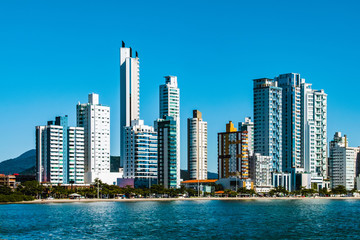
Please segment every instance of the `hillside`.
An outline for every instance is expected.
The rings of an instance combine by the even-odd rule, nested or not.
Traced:
[[[36,163],[36,153],[34,149],[33,149],[24,153],[18,157],[0,162],[0,174],[10,174],[19,173],[34,167]]]

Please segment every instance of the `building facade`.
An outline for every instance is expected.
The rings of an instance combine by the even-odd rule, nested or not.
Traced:
[[[168,189],[171,188],[178,188],[179,177],[178,173],[180,166],[178,163],[178,144],[179,146],[177,135],[177,122],[175,118],[171,116],[167,116],[163,119],[158,119],[155,123],[155,129],[158,135],[158,184],[163,186]]]
[[[305,80],[300,78],[300,74],[292,73],[288,74],[282,74],[274,79],[278,84],[279,87],[282,88],[282,147],[283,171],[295,174],[295,172],[301,171],[302,166],[301,159],[301,85]]]
[[[355,188],[356,166],[356,162],[359,151],[359,147],[348,147],[348,140],[345,134],[343,138],[340,132],[336,132],[333,139],[330,143],[329,166],[330,185],[332,189],[339,186],[345,186],[347,190],[351,190]]]
[[[132,125],[130,121],[140,119],[140,112],[139,108],[140,104],[140,98],[139,71],[139,60],[137,52],[135,53],[135,57],[133,57],[132,48],[126,48],[124,42],[122,42],[122,46],[120,49],[120,140],[121,158],[124,156],[125,150],[125,141],[124,128]],[[121,159],[121,164],[121,166],[123,162]]]
[[[153,127],[145,125],[144,124],[143,120],[133,120],[130,127],[125,127],[125,143],[124,166],[124,173],[123,178],[127,179],[131,178],[135,179],[135,183],[136,187],[141,186],[145,186],[150,188],[152,185],[157,183],[157,175],[158,161],[157,157],[158,153],[157,146],[157,133]]]
[[[282,172],[282,106],[282,89],[278,87],[277,82],[271,79],[265,78],[253,80],[254,86],[253,85],[254,97],[254,153],[258,153],[264,156],[268,156],[272,157],[273,164],[272,169],[277,172]]]
[[[165,76],[165,84],[160,85],[159,90],[159,107],[160,119],[166,120],[165,122],[161,121],[160,125],[161,127],[157,129],[168,128],[172,131],[176,130],[175,131],[175,142],[171,139],[163,139],[161,140],[169,142],[176,144],[171,147],[175,147],[176,151],[175,153],[167,153],[160,151],[159,152],[159,164],[160,162],[160,158],[165,156],[160,156],[160,152],[163,154],[169,154],[169,156],[161,160],[167,159],[172,161],[172,157],[176,157],[176,188],[180,188],[180,89],[178,88],[177,77],[175,76]],[[161,144],[159,132],[158,131],[159,144]],[[175,129],[173,129],[173,122],[175,122]],[[172,165],[169,161],[168,166]],[[172,136],[173,133],[168,133]],[[166,127],[164,125],[170,125]],[[173,187],[171,184],[169,187]]]
[[[207,180],[207,122],[203,121],[201,112],[197,110],[193,110],[193,118],[188,118],[188,170],[190,179],[203,180]]]
[[[230,121],[226,126],[226,132],[218,133],[218,171],[219,179],[224,178],[228,178],[231,176],[236,177],[242,179],[246,179],[250,178],[249,174],[249,166],[248,135],[247,131],[237,131],[232,122]]]
[[[84,128],[80,127],[68,127],[68,116],[61,117],[59,116],[53,121],[48,121],[47,126],[36,126],[36,166],[37,180],[40,182],[55,184],[67,184],[71,183],[78,184],[84,184],[84,159],[85,155],[84,148]]]
[[[97,177],[98,178],[105,183],[112,184],[116,183],[116,174],[110,174],[110,107],[101,105],[99,102],[99,95],[93,93],[88,95],[88,103],[82,104],[78,103],[76,107],[77,115],[77,127],[84,127],[85,145],[85,183],[93,183]]]
[[[272,157],[270,156],[263,156],[258,153],[257,153],[250,157],[250,178],[252,179],[257,190],[260,190],[260,192],[266,192],[270,190],[272,186],[272,178],[273,168],[272,170],[273,164]]]
[[[301,168],[303,168],[305,173],[311,173],[313,178],[320,177],[325,179],[328,175],[327,170],[328,169],[327,162],[328,162],[327,155],[327,94],[322,90],[315,90],[311,89],[311,84],[303,83],[301,87],[301,95],[302,99],[301,110]]]

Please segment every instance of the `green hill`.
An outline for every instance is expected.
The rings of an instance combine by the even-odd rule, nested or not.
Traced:
[[[20,173],[31,168],[34,168],[36,164],[36,155],[35,148],[24,153],[18,157],[0,162],[0,174],[9,174]]]

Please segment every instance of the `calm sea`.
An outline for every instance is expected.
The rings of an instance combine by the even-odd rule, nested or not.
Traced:
[[[345,239],[360,239],[360,201],[354,200],[334,200],[312,199],[310,200],[260,200],[238,201],[182,201],[160,202],[121,202],[46,204],[22,204],[0,205],[0,239]]]

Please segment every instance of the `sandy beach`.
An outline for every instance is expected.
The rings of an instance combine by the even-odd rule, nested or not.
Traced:
[[[210,197],[212,198],[204,197],[197,198],[142,198],[120,199],[62,199],[58,199],[48,200],[44,199],[40,200],[26,201],[21,202],[5,203],[3,204],[37,204],[60,203],[77,203],[84,202],[82,203],[99,202],[134,202],[155,201],[159,202],[164,201],[209,201],[213,200],[228,201],[247,201],[251,200],[255,201],[272,200],[312,200],[316,199],[323,200],[360,200],[360,197],[244,197],[240,198],[232,197]]]

